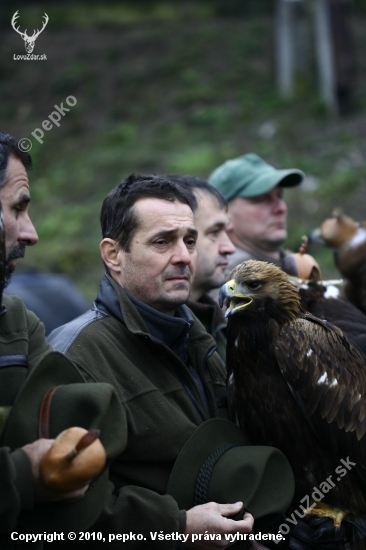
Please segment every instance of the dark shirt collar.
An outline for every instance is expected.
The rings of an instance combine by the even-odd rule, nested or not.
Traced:
[[[123,289],[125,293],[129,298],[136,308],[145,322],[153,338],[163,343],[173,350],[180,339],[184,339],[193,325],[194,320],[188,308],[184,305],[179,306],[176,311],[174,316],[170,316],[160,312],[144,303],[128,292],[127,290]]]

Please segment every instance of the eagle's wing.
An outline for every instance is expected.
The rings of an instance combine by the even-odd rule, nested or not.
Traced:
[[[306,419],[319,439],[341,459],[350,456],[360,465],[366,468],[366,358],[343,334],[339,329],[328,323],[310,315],[283,328],[276,339],[275,352],[281,371]]]

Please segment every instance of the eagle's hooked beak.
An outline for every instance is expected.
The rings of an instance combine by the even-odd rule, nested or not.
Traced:
[[[253,299],[246,295],[242,293],[237,289],[235,281],[233,279],[225,283],[220,289],[218,301],[221,308],[223,306],[225,299],[229,299],[229,305],[225,313],[225,318],[231,315],[240,309],[246,307],[252,303]]]

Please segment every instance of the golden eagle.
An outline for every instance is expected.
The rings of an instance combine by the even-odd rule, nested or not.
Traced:
[[[352,549],[366,549],[366,357],[344,335],[341,330],[326,321],[316,318],[302,307],[297,289],[281,269],[270,263],[250,260],[238,266],[230,273],[229,280],[220,290],[220,306],[227,299],[227,358],[229,407],[237,416],[240,426],[245,430],[253,444],[276,446],[283,452],[293,468],[296,484],[296,490],[291,512],[298,510],[295,520],[304,516],[306,525],[320,525],[319,516],[331,517],[334,521],[321,519],[326,522],[336,540],[341,529],[352,542]],[[309,536],[321,543],[322,535],[314,528]],[[335,545],[325,548],[339,548]]]

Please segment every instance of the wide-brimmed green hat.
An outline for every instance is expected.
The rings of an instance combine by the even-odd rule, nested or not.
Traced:
[[[173,496],[181,509],[189,509],[197,505],[212,501],[223,504],[241,501],[255,518],[255,530],[264,532],[285,512],[292,500],[294,492],[294,478],[291,467],[283,454],[276,448],[264,446],[250,446],[242,431],[232,422],[221,419],[211,419],[200,425],[185,444],[176,461],[170,477],[167,493]],[[238,516],[232,519],[242,519],[243,512]]]
[[[303,172],[297,169],[283,169],[279,170],[273,167],[254,153],[250,153],[227,161],[214,170],[210,176],[208,181],[213,186],[229,201],[234,198],[239,197],[248,198],[258,196],[268,192],[278,185],[285,187],[289,187],[297,185],[301,183],[305,176]]]
[[[127,439],[127,423],[125,413],[112,386],[106,383],[86,383],[71,362],[59,352],[50,352],[34,368],[27,377],[14,402],[2,435],[1,444],[14,450],[43,437],[55,438],[58,434],[69,427],[78,426],[87,429],[99,429],[101,442],[105,448],[107,456],[107,464],[125,450]],[[108,479],[108,468],[92,483],[92,487],[81,500],[72,501],[36,503],[33,510],[21,512],[16,527],[31,533],[43,530],[48,532],[57,531],[83,531],[93,524],[101,512],[106,494]],[[55,387],[49,402],[45,404],[44,397]],[[43,419],[40,434],[40,413],[43,406]]]

